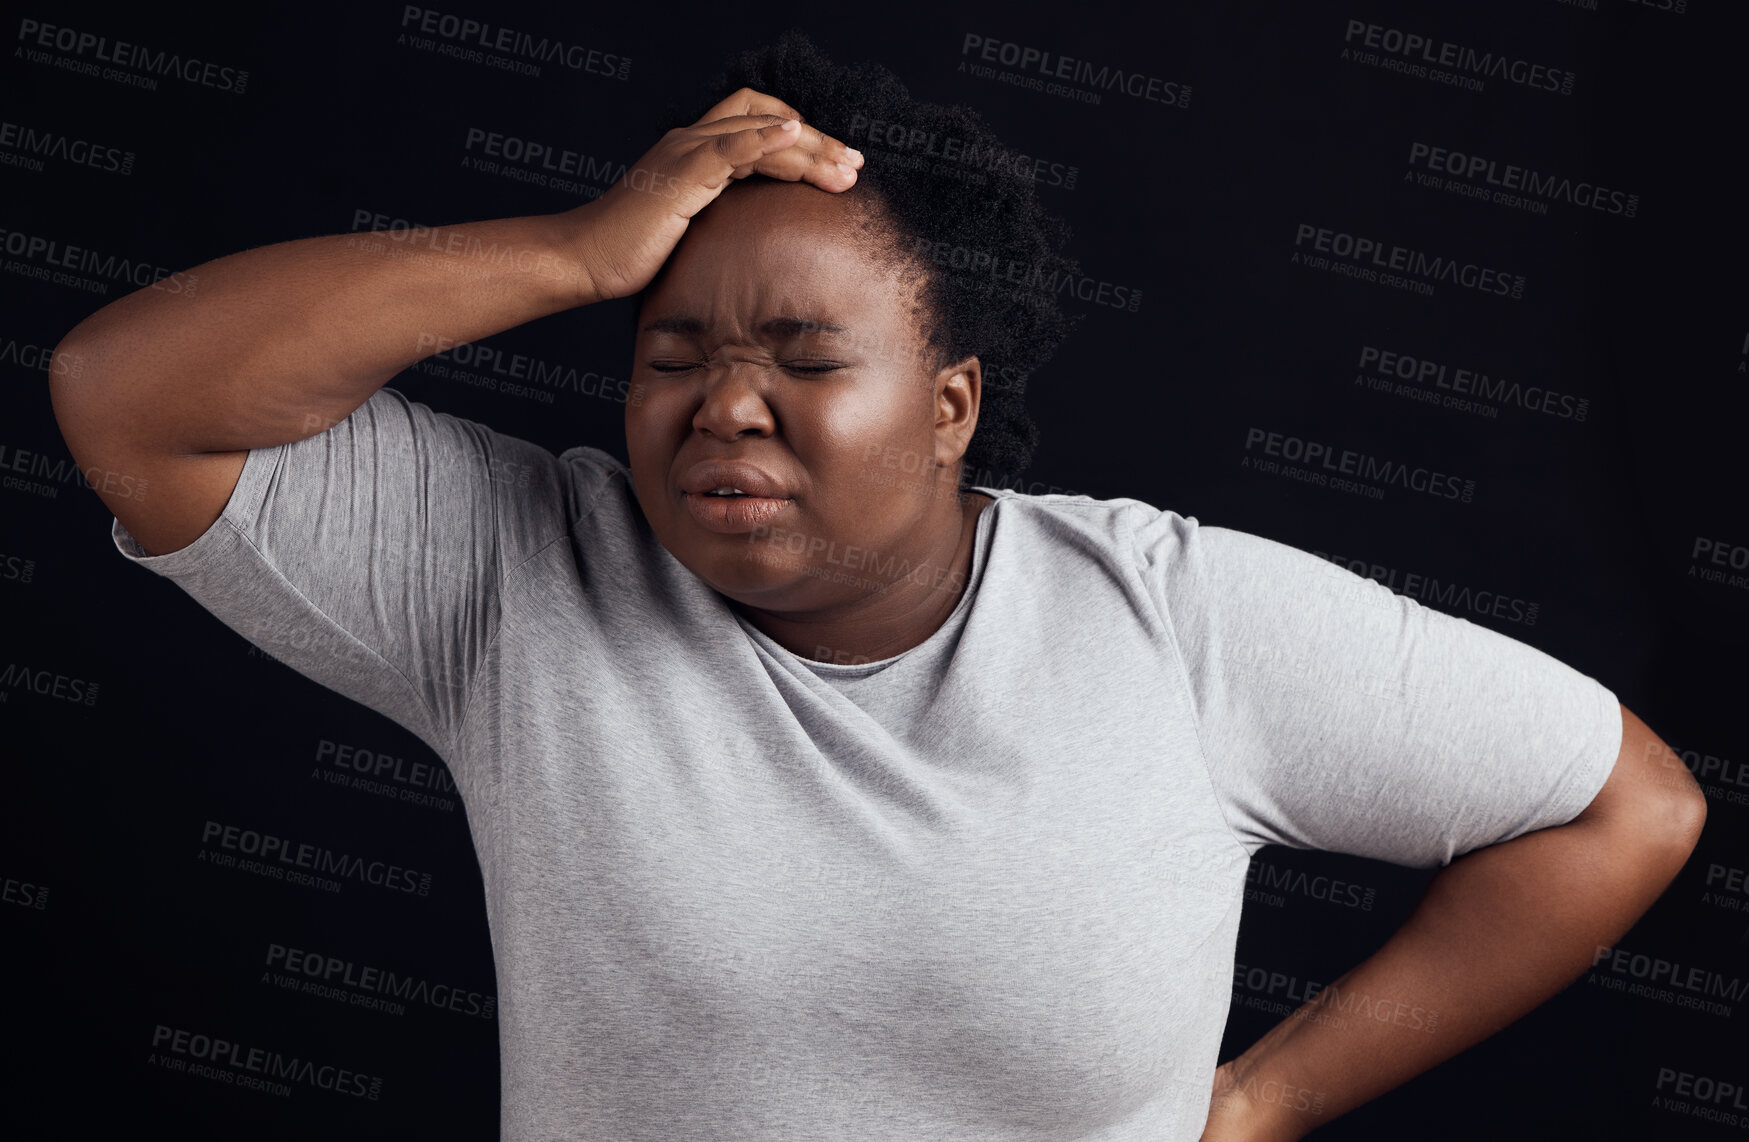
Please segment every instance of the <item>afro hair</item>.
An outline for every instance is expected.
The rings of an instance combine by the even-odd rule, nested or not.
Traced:
[[[708,83],[702,100],[690,116],[670,105],[662,129],[692,125],[720,101],[744,87],[775,97],[796,109],[809,125],[865,153],[856,188],[873,210],[891,262],[919,276],[924,338],[940,366],[977,354],[982,376],[978,425],[961,463],[960,487],[1001,485],[1030,466],[1040,433],[1025,404],[1026,381],[1050,359],[1081,318],[1064,316],[1056,300],[1058,282],[1081,273],[1079,265],[1062,253],[1071,233],[1065,222],[1045,213],[1037,198],[1030,160],[1003,146],[975,109],[962,105],[940,105],[915,99],[893,72],[874,62],[835,65],[800,28],[790,28],[774,43],[739,53]]]

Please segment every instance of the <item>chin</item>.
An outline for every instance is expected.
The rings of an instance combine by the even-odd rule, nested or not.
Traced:
[[[694,549],[693,557],[679,559],[683,564],[705,583],[722,594],[749,605],[762,606],[786,595],[791,599],[805,588],[810,578],[794,560],[772,551],[760,556],[758,545],[744,542],[725,545],[715,551]]]

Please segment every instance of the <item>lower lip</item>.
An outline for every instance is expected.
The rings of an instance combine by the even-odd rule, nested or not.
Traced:
[[[765,525],[793,503],[791,499],[744,496],[713,496],[683,492],[690,515],[697,523],[708,530],[721,533],[743,533]]]

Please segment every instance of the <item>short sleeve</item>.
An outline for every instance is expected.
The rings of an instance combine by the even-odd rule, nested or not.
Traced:
[[[1293,546],[1142,505],[1136,533],[1141,572],[1167,620],[1188,684],[1206,765],[1232,830],[1252,852],[1266,843],[1355,854],[1413,867],[1434,867],[1466,852],[1570,821],[1594,799],[1613,769],[1623,736],[1619,700],[1601,683],[1529,644],[1440,611]]]
[[[469,700],[476,671],[497,629],[500,585],[509,571],[546,543],[566,533],[565,466],[541,446],[429,408],[385,386],[333,428],[296,442],[251,450],[232,495],[218,520],[194,542],[177,551],[152,557],[116,519],[111,525],[115,546],[128,559],[178,584],[201,606],[253,644],[308,678],[364,704],[410,730],[447,760]]]

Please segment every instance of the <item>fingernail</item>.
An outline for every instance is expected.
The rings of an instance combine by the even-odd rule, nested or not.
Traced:
[[[836,167],[846,177],[854,177],[854,170],[849,164],[842,162],[836,162]]]

